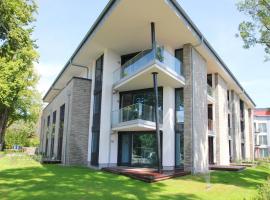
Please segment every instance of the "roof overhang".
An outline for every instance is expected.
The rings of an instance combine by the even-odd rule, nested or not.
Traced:
[[[189,43],[196,47],[200,54],[204,56],[207,61],[209,68],[209,72],[220,73],[225,80],[230,83],[229,87],[234,90],[247,102],[250,107],[255,107],[255,104],[222,60],[217,54],[202,34],[175,0],[139,0],[133,1],[111,0],[86,35],[64,68],[60,73],[47,93],[44,97],[44,101],[48,102],[56,95],[58,90],[53,89],[62,89],[70,76],[73,72],[71,68],[75,68],[69,63],[76,63],[85,66],[89,66],[99,55],[103,53],[105,49],[110,49],[121,55],[143,50],[151,48],[150,22],[156,22],[156,32],[157,42],[161,44],[165,44],[174,49],[182,47],[184,44]],[[82,68],[78,68],[80,76],[84,73]]]

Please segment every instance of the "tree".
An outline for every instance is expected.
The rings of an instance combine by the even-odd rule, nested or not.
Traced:
[[[32,0],[0,0],[0,150],[2,150],[4,146],[4,140],[6,128],[16,121],[21,119],[26,121],[29,120],[35,120],[37,117],[37,106],[39,103],[35,98],[37,94],[36,87],[38,77],[34,69],[34,65],[33,63],[37,61],[38,57],[36,49],[37,47],[34,40],[30,38],[34,28],[32,24],[35,20],[34,15],[36,13],[37,9],[36,3]]]
[[[39,142],[39,140],[37,132],[37,123],[33,122],[34,121],[28,122],[26,122],[22,120],[20,120],[15,122],[8,128],[7,128],[5,136],[5,146],[10,149],[11,147],[12,149],[13,145],[18,145],[24,147],[34,147],[38,146]]]
[[[239,31],[240,35],[243,40],[244,44],[243,48],[249,48],[254,46],[257,44],[259,44],[263,46],[266,54],[269,59],[270,51],[270,0],[241,0],[237,5],[239,11],[242,12],[250,18],[248,19],[250,20],[241,22],[239,26]]]

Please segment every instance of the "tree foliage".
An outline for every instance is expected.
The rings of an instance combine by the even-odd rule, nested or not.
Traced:
[[[34,122],[26,122],[22,120],[20,120],[15,122],[8,128],[7,129],[5,138],[5,142],[6,148],[10,149],[11,148],[15,145],[18,145],[24,147],[34,147],[38,146],[39,142],[37,131],[38,128],[36,123]]]
[[[38,58],[35,41],[31,38],[34,27],[32,25],[35,19],[34,16],[37,10],[37,6],[33,0],[0,0],[0,151],[4,143],[5,129],[14,122],[21,119],[26,121],[29,120],[35,120],[37,119],[40,107],[40,102],[36,88],[38,77],[34,69],[34,62],[36,62]]]
[[[237,5],[239,11],[242,12],[249,17],[249,20],[241,22],[239,26],[239,31],[240,35],[244,42],[244,48],[249,48],[258,44],[262,45],[268,58],[269,58],[270,54],[270,0],[241,0]]]

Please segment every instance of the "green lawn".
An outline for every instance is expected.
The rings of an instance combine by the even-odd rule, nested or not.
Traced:
[[[263,183],[270,174],[270,166],[262,166],[255,168],[250,168],[242,172],[211,172],[211,188],[207,190],[207,185],[203,176],[189,176],[172,179],[156,183],[150,184],[138,181],[122,176],[91,170],[87,168],[77,167],[65,167],[54,165],[42,165],[28,157],[17,154],[12,155],[8,154],[1,154],[0,159],[0,200],[30,200],[34,199],[47,200],[56,200],[60,199],[69,200],[84,200],[88,199],[95,200],[118,199],[122,200],[133,199],[144,200],[142,199],[153,200],[167,199],[171,200],[180,199],[185,199],[189,200],[194,199],[212,199],[216,200],[221,199],[249,199],[256,194],[257,185]]]

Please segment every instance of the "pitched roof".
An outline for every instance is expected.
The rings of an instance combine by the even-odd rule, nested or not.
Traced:
[[[270,108],[257,108],[259,109],[255,109],[254,114],[256,116],[270,116]]]

